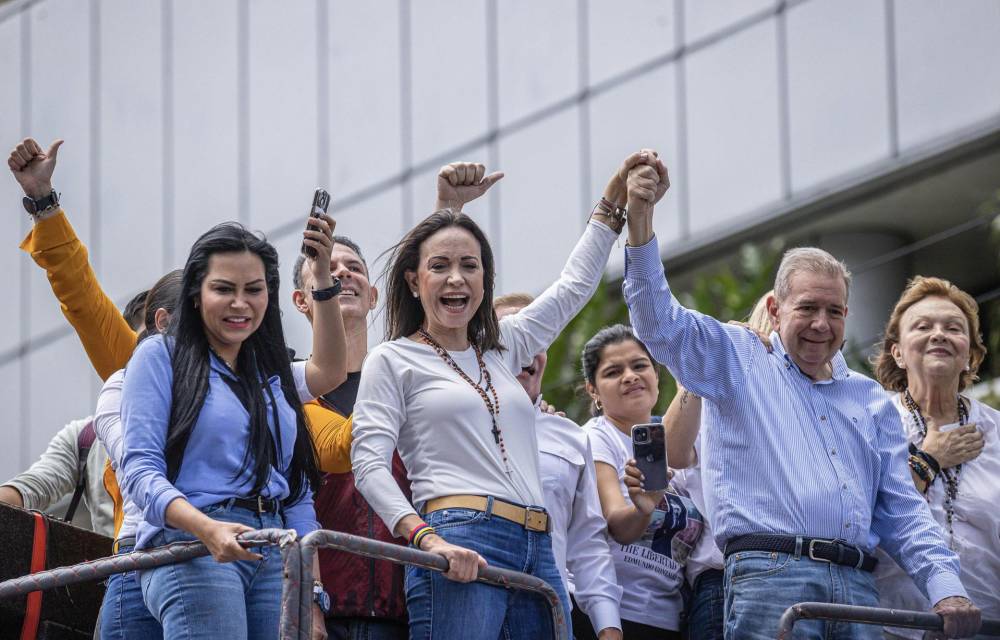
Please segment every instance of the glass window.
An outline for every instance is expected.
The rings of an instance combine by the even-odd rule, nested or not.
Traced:
[[[331,176],[328,185],[335,198],[351,194],[402,171],[400,96],[400,57],[399,16],[397,3],[342,2],[330,5],[329,16],[328,46],[330,58],[329,103]]]
[[[590,0],[586,5],[589,10],[588,28],[589,40],[590,83],[597,83],[629,70],[646,61],[671,52],[676,48],[675,33],[675,5],[683,0],[638,0],[624,3],[613,0]]]
[[[781,198],[779,119],[775,27],[773,19],[689,56],[687,66],[687,115],[689,126],[688,139],[691,231],[696,232],[715,227]]]
[[[412,6],[409,12],[411,22],[410,35],[412,49],[403,55],[412,68],[412,136],[414,161],[419,162],[438,155],[484,134],[487,128],[486,17],[484,0],[426,0]]]
[[[896,2],[896,31],[898,59],[899,124],[900,146],[905,148],[1000,114],[1000,56],[997,51],[997,43],[1000,32],[1000,4],[994,0],[966,0],[962,2],[938,2]]]
[[[797,191],[887,157],[889,152],[889,126],[884,5],[866,0],[812,0],[788,10],[787,19],[792,189]]]
[[[501,168],[507,170],[506,178],[494,188],[500,189],[500,238],[490,237],[498,264],[497,294],[518,291],[537,293],[556,280],[571,250],[582,232],[590,206],[581,202],[579,140],[579,120],[577,110],[573,108],[500,140],[499,153]]]
[[[213,224],[238,217],[237,209],[239,184],[239,109],[248,107],[240,104],[238,88],[237,38],[247,36],[239,33],[236,1],[204,3],[189,2],[172,2],[173,36],[173,122],[170,132],[174,147],[173,253],[170,265],[183,265],[194,241]],[[266,186],[273,192],[277,183],[268,180]]]
[[[532,0],[506,0],[496,3],[498,20],[499,98],[499,116],[501,124],[506,124],[570,96],[579,90],[578,47],[578,3],[571,0],[540,2]]]
[[[250,223],[254,228],[269,229],[307,212],[318,178],[318,103],[316,36],[316,5],[312,3],[289,3],[278,0],[264,0],[249,5],[249,63],[249,106],[249,138],[248,146]]]
[[[712,0],[708,2],[701,0],[685,0],[684,10],[685,34],[685,43],[689,44],[717,32],[738,22],[758,12],[774,6],[774,0]]]
[[[669,171],[672,185],[654,214],[654,225],[661,247],[679,240],[681,225],[678,194],[683,187],[685,178],[677,168],[677,142],[678,137],[675,94],[676,70],[674,65],[665,65],[609,92],[596,96],[590,103],[591,157],[591,184],[585,206],[592,207],[601,195],[610,177],[629,154],[642,148],[652,148],[659,152]],[[622,271],[624,254],[620,251],[612,251],[610,267],[613,271]]]

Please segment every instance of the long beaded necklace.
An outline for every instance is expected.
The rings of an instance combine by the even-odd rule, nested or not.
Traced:
[[[480,383],[474,382],[443,347],[428,334],[424,329],[420,328],[417,332],[423,341],[434,349],[438,356],[478,393],[491,416],[492,426],[491,432],[500,451],[506,473],[512,474],[502,432],[497,421],[500,411],[500,405],[497,392],[492,383],[491,376],[484,362],[481,350],[476,344],[472,345],[475,353],[480,374]],[[480,385],[485,380],[485,388]]]
[[[951,468],[942,468],[940,473],[944,476],[945,493],[944,507],[951,548],[955,551],[953,526],[954,516],[954,503],[957,498],[962,465],[959,464]],[[927,436],[927,425],[919,406],[912,397],[907,388],[903,394],[904,402],[920,432],[921,440]],[[968,412],[959,395],[957,402],[957,412],[959,419],[959,424],[963,426],[968,422]]]

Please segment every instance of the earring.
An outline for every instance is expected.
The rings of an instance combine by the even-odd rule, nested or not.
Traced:
[[[412,291],[412,294],[414,298],[419,298],[419,293],[416,291]]]
[[[598,409],[598,411],[603,413],[603,406],[599,398],[598,398],[594,400],[596,408]]]
[[[905,370],[906,368],[905,363],[901,360],[897,360],[896,363],[899,368]]]
[[[967,363],[965,367],[965,371],[971,371],[971,363]]]

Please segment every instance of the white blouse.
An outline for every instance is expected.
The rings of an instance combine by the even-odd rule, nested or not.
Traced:
[[[540,481],[534,407],[515,376],[538,353],[545,350],[595,292],[617,234],[601,223],[591,220],[558,279],[530,305],[500,321],[501,342],[506,349],[484,352],[483,358],[499,398],[500,411],[497,420],[506,448],[510,468],[506,468],[492,433],[492,419],[480,395],[439,357],[431,346],[404,337],[376,346],[369,355],[362,370],[353,423],[352,461],[357,488],[392,532],[403,517],[417,513],[392,478],[390,466],[393,451],[398,449],[411,481],[413,503],[420,510],[429,499],[453,495],[489,495],[521,505],[542,506],[544,499]],[[480,378],[475,351],[471,348],[448,353],[472,380]]]
[[[960,474],[958,496],[954,503],[954,546],[961,563],[961,580],[974,604],[981,609],[983,618],[1000,618],[1000,499],[1000,412],[972,399],[969,419],[984,435],[984,447],[979,456],[963,464]],[[907,575],[879,548],[876,575],[882,607],[926,611],[932,606]],[[942,478],[935,480],[926,496],[933,516],[942,527],[944,537],[948,537],[944,505],[945,491],[944,483]],[[919,445],[921,441],[919,427],[897,393],[894,403],[901,416],[909,441]],[[920,639],[923,632],[916,630],[892,629],[892,634]]]

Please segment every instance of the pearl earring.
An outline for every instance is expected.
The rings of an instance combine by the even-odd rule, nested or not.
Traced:
[[[412,291],[412,294],[414,298],[419,298],[419,293],[416,291]]]

